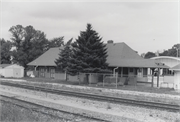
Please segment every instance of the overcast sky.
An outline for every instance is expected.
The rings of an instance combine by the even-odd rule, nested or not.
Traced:
[[[158,50],[169,49],[175,44],[180,43],[179,36],[179,19],[180,13],[179,4],[180,4],[179,0],[150,0],[154,2],[150,2],[145,0],[142,2],[139,0],[128,0],[128,2],[124,2],[123,0],[110,1],[106,0],[106,2],[98,1],[94,2],[90,2],[73,1],[65,2],[61,0],[43,0],[36,2],[25,0],[20,0],[1,0],[1,27],[0,25],[1,33],[0,37],[10,41],[11,35],[9,31],[10,27],[15,26],[19,24],[25,27],[26,26],[31,25],[37,30],[43,31],[48,39],[64,36],[64,41],[68,41],[70,38],[74,38],[74,41],[80,35],[80,31],[85,31],[87,23],[92,23],[93,29],[97,31],[102,38],[105,43],[109,40],[113,40],[115,44],[119,42],[124,42],[139,53],[139,54],[148,52],[149,51],[155,52]]]

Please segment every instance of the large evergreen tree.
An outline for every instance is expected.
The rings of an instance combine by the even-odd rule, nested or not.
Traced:
[[[73,75],[73,74],[77,74],[78,72],[89,73],[94,73],[107,71],[108,64],[106,63],[107,53],[107,49],[105,44],[101,41],[102,39],[94,29],[93,31],[91,24],[87,24],[87,27],[85,31],[81,31],[80,34],[76,40],[76,42],[72,44],[73,49],[72,47],[73,52],[68,64],[68,72]]]
[[[67,72],[68,65],[69,59],[71,55],[72,51],[71,50],[71,44],[73,39],[72,38],[65,44],[63,50],[62,48],[58,49],[60,50],[59,57],[59,58],[55,60],[55,62],[58,67],[59,68],[66,72]]]

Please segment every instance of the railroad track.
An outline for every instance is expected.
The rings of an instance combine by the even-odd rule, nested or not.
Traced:
[[[168,104],[157,102],[152,102],[139,100],[129,99],[117,97],[107,96],[103,95],[99,95],[88,93],[77,92],[73,91],[65,90],[50,89],[38,86],[34,86],[30,85],[19,84],[7,82],[2,82],[1,80],[1,85],[6,85],[11,86],[33,90],[45,92],[60,95],[66,95],[75,97],[79,97],[89,99],[97,100],[101,101],[105,101],[113,103],[118,103],[118,104],[122,103],[130,105],[134,105],[146,107],[150,108],[161,109],[171,111],[180,111],[180,105],[176,105]]]
[[[62,110],[58,109],[45,106],[31,102],[26,101],[18,99],[19,98],[13,97],[9,97],[4,95],[0,95],[0,101],[7,103],[9,103],[20,107],[23,108],[33,111],[38,112],[42,114],[50,116],[58,119],[65,120],[69,122],[76,122],[76,119],[78,119],[78,121],[84,121],[101,122],[109,122],[109,121],[98,118],[91,116],[89,116],[85,114],[83,115],[75,113],[69,112]],[[58,117],[57,113],[61,113]]]

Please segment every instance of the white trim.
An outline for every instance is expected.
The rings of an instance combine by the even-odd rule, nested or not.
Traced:
[[[156,57],[152,57],[151,59],[172,59],[180,61],[180,58],[176,57],[166,56],[160,56]]]
[[[173,68],[169,69],[170,70],[176,71],[180,71],[180,69],[171,69]]]

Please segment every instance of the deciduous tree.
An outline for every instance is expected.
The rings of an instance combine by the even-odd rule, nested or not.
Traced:
[[[179,58],[180,54],[177,52],[180,52],[180,44],[176,44],[170,49],[164,50],[163,52],[158,55],[163,56],[170,56],[177,57],[178,56]]]
[[[10,64],[11,62],[11,53],[12,43],[10,41],[6,41],[2,38],[1,40],[0,38],[0,45],[1,43],[0,47],[1,55],[1,59],[0,57],[1,64]]]
[[[48,49],[54,47],[60,47],[64,45],[64,40],[63,42],[64,38],[65,37],[56,37],[58,38],[54,38],[50,40],[49,40],[47,45]]]
[[[31,26],[24,27],[21,25],[15,25],[17,26],[13,26],[8,30],[11,32],[12,36],[11,41],[12,39],[13,44],[16,48],[16,50],[14,50],[12,54],[13,54],[13,62],[17,63],[27,68],[27,64],[35,59],[39,56],[46,51],[47,47],[47,44],[48,40],[46,39],[46,35],[42,32],[38,30],[36,30]]]
[[[144,57],[144,58],[148,59],[154,57],[156,57],[156,54],[152,52],[147,52]]]

